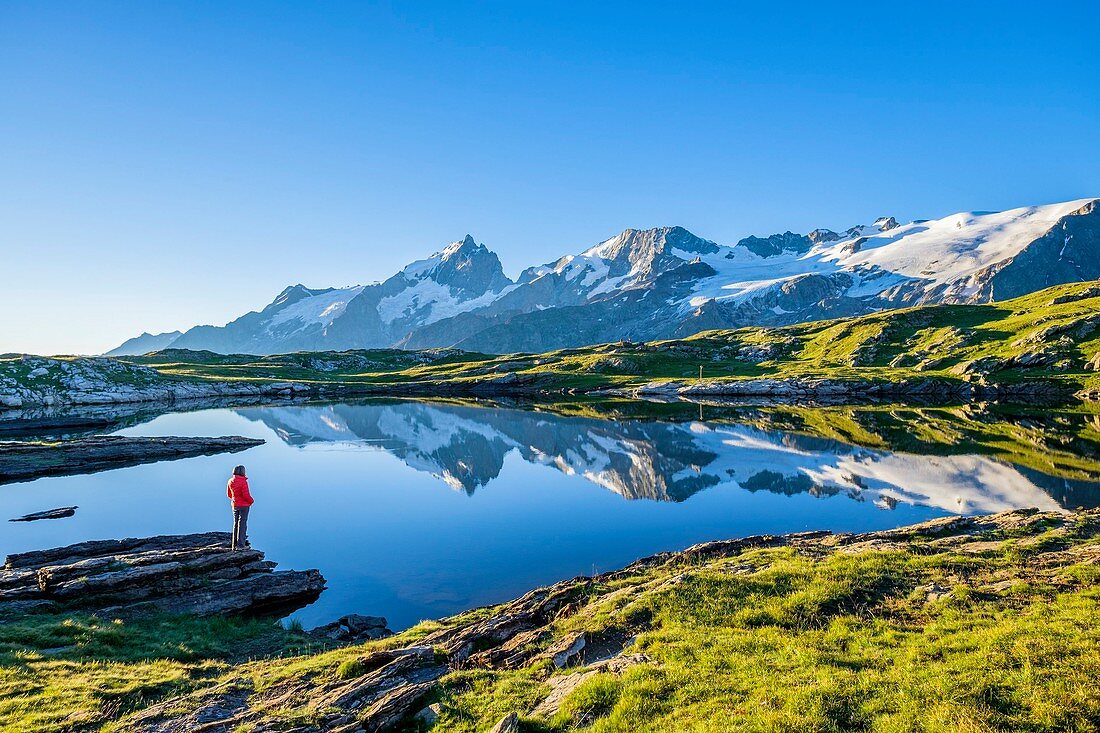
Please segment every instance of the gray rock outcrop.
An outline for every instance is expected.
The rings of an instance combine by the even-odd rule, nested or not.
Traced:
[[[38,609],[122,613],[158,612],[207,616],[230,614],[280,614],[314,602],[326,586],[318,570],[274,571],[276,563],[264,560],[264,553],[251,549],[230,551],[228,533],[214,532],[198,534],[90,541],[64,547],[9,555],[0,574],[0,617]]]
[[[180,378],[162,374],[148,367],[107,358],[62,359],[28,355],[10,355],[0,359],[0,411],[67,405],[105,405],[147,402],[173,402],[220,397],[284,396],[308,394],[317,389],[301,383],[276,381],[223,381]]]
[[[348,614],[333,622],[312,629],[308,632],[314,636],[321,638],[344,642],[356,643],[384,638],[394,633],[388,628],[387,618],[378,616],[368,616],[357,614]]]

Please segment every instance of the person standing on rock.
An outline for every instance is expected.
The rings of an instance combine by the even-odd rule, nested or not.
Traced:
[[[247,525],[249,510],[254,501],[253,497],[251,496],[244,466],[240,464],[233,469],[233,474],[227,485],[227,495],[231,502],[233,518],[233,524],[231,549],[235,551],[239,547],[250,547],[247,537]]]

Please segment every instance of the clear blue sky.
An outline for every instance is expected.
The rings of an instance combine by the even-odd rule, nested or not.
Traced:
[[[0,10],[0,351],[99,352],[134,334],[223,322],[266,303],[286,284],[339,285],[376,280],[468,233],[498,252],[508,273],[584,248],[627,227],[678,225],[725,244],[749,234],[845,227],[886,214],[911,219],[1100,195],[1100,54],[1094,3],[753,3],[439,3],[4,2]]]

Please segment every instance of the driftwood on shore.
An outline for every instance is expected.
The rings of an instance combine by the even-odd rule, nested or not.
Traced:
[[[90,541],[64,547],[9,555],[0,574],[0,618],[35,610],[71,610],[120,613],[158,612],[207,616],[227,614],[282,614],[312,603],[325,588],[325,580],[317,570],[293,571],[274,571],[276,563],[264,560],[264,553],[251,549],[231,551],[229,533],[214,532],[198,534]]]
[[[197,456],[239,452],[263,444],[264,440],[235,436],[211,437],[156,437],[97,436],[54,443],[20,442],[0,442],[0,484],[28,481],[42,477],[91,473],[165,460],[172,460]]]

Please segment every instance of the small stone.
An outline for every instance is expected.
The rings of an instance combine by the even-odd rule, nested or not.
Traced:
[[[368,616],[357,614],[349,614],[339,618],[338,623],[346,626],[352,634],[361,634],[369,629],[384,628],[388,626],[387,618],[375,616]]]
[[[414,720],[419,721],[429,728],[435,724],[442,713],[442,706],[438,703],[434,703],[419,711],[414,717]]]
[[[519,719],[517,714],[513,712],[508,714],[497,723],[488,733],[516,733],[520,730],[519,725]]]
[[[347,629],[335,623],[331,628],[326,629],[321,635],[332,640],[341,641],[349,639],[351,636]]]
[[[393,635],[393,632],[389,629],[384,627],[380,628],[376,627],[372,627],[363,631],[356,635],[356,639],[376,640],[388,637]]]
[[[582,632],[570,633],[546,650],[545,656],[549,657],[556,668],[561,669],[566,667],[575,662],[585,648],[586,642],[586,635]]]
[[[933,582],[917,588],[918,591],[926,594],[926,600],[929,602],[935,602],[951,595],[951,589],[940,585],[937,583]]]

